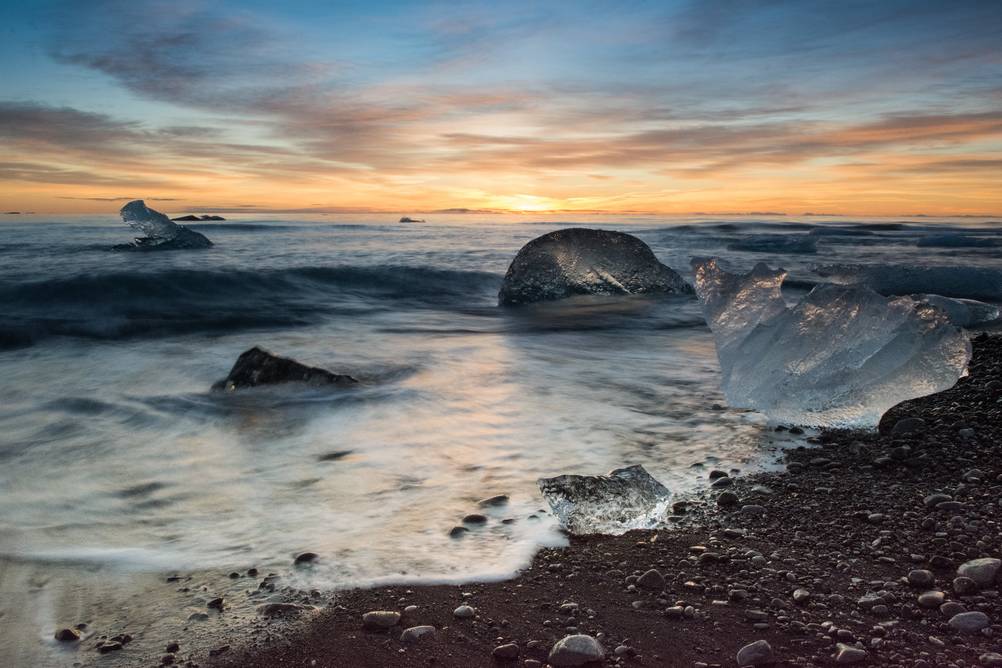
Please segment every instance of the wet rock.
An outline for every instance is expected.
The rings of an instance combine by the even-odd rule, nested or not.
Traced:
[[[400,641],[406,643],[416,643],[421,641],[422,639],[434,637],[436,630],[435,626],[427,625],[420,625],[407,628],[402,633],[400,637]]]
[[[309,552],[305,552],[296,556],[294,560],[294,565],[302,565],[309,564],[314,562],[318,559],[318,555],[315,553]]]
[[[274,602],[261,605],[257,607],[257,613],[265,617],[286,616],[296,615],[307,609],[299,605],[287,603]]]
[[[988,617],[985,613],[978,611],[973,611],[956,614],[949,621],[949,626],[954,630],[961,633],[976,633],[990,625],[990,621]]]
[[[719,506],[728,507],[736,506],[739,501],[737,494],[731,491],[724,491],[718,495],[716,501]]]
[[[76,629],[70,628],[63,628],[56,632],[54,635],[55,640],[62,642],[74,642],[80,640],[80,633]]]
[[[450,538],[460,538],[470,531],[467,527],[459,526],[454,526],[449,532]]]
[[[386,630],[395,626],[399,623],[401,616],[399,612],[382,610],[380,611],[371,611],[363,614],[362,618],[363,628],[370,630]]]
[[[561,299],[575,295],[594,294],[633,294],[648,293],[691,294],[692,289],[677,272],[659,262],[649,247],[639,239],[626,233],[578,228],[571,228],[546,234],[529,242],[516,254],[504,278],[498,300],[500,305],[513,305]]]
[[[116,641],[110,641],[97,645],[97,649],[99,653],[104,654],[112,652],[121,650],[123,647],[123,643]]]
[[[214,609],[222,611],[224,607],[224,599],[221,597],[217,597],[212,599],[206,604],[209,609]]]
[[[274,355],[256,346],[241,354],[225,379],[219,381],[211,387],[216,391],[222,390],[231,391],[262,386],[297,382],[314,386],[337,385],[343,386],[358,383],[352,376],[333,373],[324,369],[304,365],[294,360]]]
[[[480,514],[469,514],[462,519],[462,522],[466,524],[485,524],[488,520],[487,516]]]
[[[482,508],[505,506],[508,502],[510,498],[506,495],[496,495],[479,501],[477,505]]]
[[[553,666],[558,668],[582,666],[592,662],[603,661],[605,652],[598,640],[588,635],[578,634],[566,636],[553,645],[548,657],[548,662]]]
[[[926,428],[926,422],[922,418],[912,417],[908,417],[897,421],[891,431],[891,436],[900,436],[912,434],[922,431]]]
[[[1002,567],[1002,560],[994,558],[979,558],[964,563],[959,566],[956,573],[960,577],[967,577],[974,581],[979,587],[986,588],[994,586],[997,578]]]
[[[774,662],[774,654],[770,644],[765,640],[758,640],[743,647],[738,651],[736,657],[738,666],[742,667],[749,666],[756,666],[765,665]]]

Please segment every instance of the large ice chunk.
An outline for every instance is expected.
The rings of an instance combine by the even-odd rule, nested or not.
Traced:
[[[545,234],[525,244],[516,255],[508,269],[499,292],[499,305],[514,305],[562,299],[577,295],[602,294],[625,295],[650,293],[691,294],[693,290],[678,273],[658,260],[649,246],[637,237],[621,232],[580,228],[569,228]]]
[[[639,528],[649,528],[657,524],[666,512],[671,492],[655,479],[640,464],[615,470],[604,476],[567,475],[538,479],[538,486],[563,527],[575,534],[608,533],[616,534]]]
[[[201,248],[206,248],[212,245],[211,241],[202,234],[171,221],[165,214],[148,208],[143,200],[133,200],[121,208],[120,213],[124,222],[144,235],[135,239],[133,243],[126,247],[144,250],[163,250]]]
[[[932,305],[946,314],[951,323],[959,327],[970,327],[987,324],[996,320],[1000,317],[1000,309],[995,305],[975,300],[944,297],[940,295],[930,294],[911,295],[917,301]]]
[[[697,291],[708,323],[714,335],[723,376],[723,389],[730,405],[758,409],[774,421],[811,426],[848,427],[874,427],[885,410],[902,401],[950,388],[964,372],[970,357],[970,344],[965,334],[950,322],[948,316],[930,304],[907,297],[887,298],[863,286],[818,285],[796,305],[787,307],[781,288],[787,272],[760,264],[744,275],[725,271],[714,258],[693,260]]]

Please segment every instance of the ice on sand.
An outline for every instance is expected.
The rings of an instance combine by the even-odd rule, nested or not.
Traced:
[[[640,465],[613,470],[606,476],[569,475],[538,479],[538,486],[563,527],[575,534],[606,533],[618,534],[635,528],[649,528],[657,524],[665,513],[671,495],[669,490],[655,479]]]
[[[724,270],[716,259],[693,260],[697,294],[714,337],[722,371],[724,392],[731,405],[759,410],[773,421],[800,425],[838,427],[873,427],[887,409],[900,402],[950,388],[965,372],[971,349],[966,335],[949,321],[947,314],[930,304],[907,297],[887,298],[865,287],[824,284],[816,287],[798,303],[788,307],[781,293],[786,271],[773,270],[761,263],[745,275]]]

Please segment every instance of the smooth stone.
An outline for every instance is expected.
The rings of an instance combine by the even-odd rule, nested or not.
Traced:
[[[951,618],[956,615],[967,611],[966,607],[961,603],[956,601],[950,601],[941,605],[939,609],[941,614],[945,617]]]
[[[55,633],[54,637],[57,641],[64,642],[74,642],[80,640],[80,633],[76,629],[68,628],[63,628]]]
[[[605,655],[605,651],[596,639],[588,635],[579,634],[566,636],[554,644],[548,656],[548,662],[553,666],[560,668],[582,666],[588,663],[602,661]]]
[[[867,656],[867,652],[859,648],[841,643],[837,643],[836,648],[835,663],[841,665],[850,665],[860,663],[866,660]]]
[[[1002,654],[995,652],[987,652],[981,655],[980,654],[978,661],[982,666],[994,668],[998,667],[1002,667]]]
[[[519,646],[513,643],[509,643],[496,647],[492,652],[492,654],[496,659],[509,660],[517,659],[520,653]]]
[[[400,641],[406,643],[416,643],[426,636],[433,636],[436,632],[436,627],[429,625],[420,625],[405,629],[400,636]]]
[[[362,619],[364,628],[371,630],[385,630],[396,626],[399,622],[401,617],[400,613],[393,611],[387,611],[371,611],[363,614]]]
[[[931,587],[935,581],[934,575],[931,571],[922,569],[917,569],[909,572],[907,577],[909,584],[915,587]]]
[[[811,598],[811,593],[807,590],[802,588],[798,588],[793,592],[792,597],[795,602],[799,604],[803,604]]]
[[[729,477],[722,477],[714,480],[711,484],[711,488],[724,488],[732,486],[734,484],[734,480]]]
[[[957,575],[961,577],[967,577],[974,581],[979,587],[986,588],[994,586],[1000,570],[1002,567],[1002,560],[995,558],[979,558],[964,563],[959,566],[957,570]]]
[[[474,524],[483,524],[487,522],[488,518],[481,514],[477,514],[475,513],[465,516],[462,520],[463,523]]]
[[[487,507],[494,507],[506,505],[510,498],[506,495],[497,495],[492,497],[484,499],[478,502],[478,507],[484,508]]]
[[[462,619],[467,619],[471,618],[475,616],[476,612],[474,608],[468,605],[461,605],[454,610],[453,614],[455,618]]]
[[[979,586],[975,581],[968,577],[956,577],[952,583],[954,592],[961,596],[973,594],[979,590]]]
[[[665,583],[665,578],[657,569],[650,569],[641,575],[637,580],[636,584],[642,588],[654,591],[660,591],[664,589]]]
[[[294,560],[294,565],[301,565],[305,564],[312,563],[318,559],[318,555],[315,553],[309,552],[305,552],[296,556]]]
[[[945,602],[945,596],[944,592],[934,590],[925,592],[919,595],[918,599],[918,603],[921,607],[928,608],[937,608]]]
[[[963,633],[976,633],[989,626],[991,622],[985,613],[978,611],[972,612],[966,612],[955,615],[949,620],[949,626],[956,631]]]
[[[716,500],[718,505],[726,507],[734,506],[738,504],[738,496],[734,492],[728,491],[724,491],[718,495]]]
[[[738,666],[757,666],[774,662],[774,655],[770,644],[765,640],[759,640],[742,647],[737,653],[736,658]]]
[[[909,417],[897,421],[891,431],[891,436],[898,436],[916,433],[926,428],[926,422],[921,418]]]

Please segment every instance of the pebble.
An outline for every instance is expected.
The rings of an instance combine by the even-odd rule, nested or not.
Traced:
[[[371,611],[363,614],[362,619],[363,627],[370,630],[385,630],[391,628],[399,623],[401,616],[399,612],[381,610],[383,611]]]
[[[506,505],[510,498],[506,495],[496,495],[479,501],[477,505],[482,508],[491,507],[496,507]]]
[[[737,653],[736,658],[738,666],[756,666],[768,664],[774,662],[774,654],[770,644],[765,640],[759,640],[742,647]]]
[[[955,593],[962,596],[976,593],[978,591],[979,587],[975,581],[968,577],[958,577],[953,580],[952,584]]]
[[[449,532],[450,538],[460,538],[465,534],[469,532],[469,528],[460,526],[454,526]]]
[[[467,619],[471,618],[475,616],[476,612],[474,608],[468,605],[461,605],[454,610],[453,614],[455,618],[462,619]]]
[[[74,642],[80,640],[80,634],[76,629],[68,628],[63,628],[55,633],[54,637],[57,641],[64,642]]]
[[[513,643],[507,643],[509,644],[504,644],[497,647],[493,650],[492,654],[496,659],[509,660],[517,659],[520,653],[518,645]]]
[[[420,625],[405,629],[401,634],[400,641],[406,643],[417,643],[423,638],[433,636],[436,632],[436,627],[429,625]]]
[[[488,519],[485,515],[474,513],[465,516],[462,520],[463,523],[474,524],[482,524],[487,523]]]
[[[733,491],[724,491],[717,496],[717,504],[726,507],[738,505],[738,497]]]
[[[792,597],[795,602],[799,604],[806,603],[811,597],[811,593],[807,590],[802,588],[798,588],[793,592]]]
[[[941,591],[932,590],[920,594],[918,598],[918,604],[925,608],[937,608],[943,604],[945,600],[945,594]]]
[[[908,417],[897,421],[891,431],[891,436],[898,436],[912,434],[919,432],[925,429],[927,423],[922,418]]]
[[[766,507],[759,505],[752,504],[750,505],[744,505],[741,509],[742,514],[753,517],[763,516],[766,512]]]
[[[949,620],[949,626],[956,631],[963,633],[976,633],[989,626],[990,622],[988,617],[985,613],[977,611],[966,612],[955,615]]]
[[[302,565],[312,563],[318,559],[318,554],[311,552],[305,552],[296,556],[294,560],[294,565]]]
[[[835,663],[841,665],[850,665],[860,663],[866,660],[868,654],[865,650],[849,645],[838,643],[836,647]]]
[[[995,652],[987,652],[979,656],[979,662],[982,666],[989,667],[1002,667],[1002,654]]]
[[[723,488],[732,486],[734,482],[732,478],[728,477],[722,477],[718,478],[711,483],[711,487],[716,488]]]
[[[598,640],[588,635],[578,634],[564,637],[553,645],[548,657],[548,662],[553,666],[560,668],[581,666],[591,662],[603,661],[605,652]]]
[[[934,584],[935,580],[933,573],[931,571],[922,569],[917,569],[909,572],[907,577],[909,584],[915,587],[920,587],[925,588],[930,587]]]
[[[660,591],[664,589],[665,583],[665,578],[657,569],[650,569],[644,573],[637,579],[636,584],[642,588],[654,591]]]

